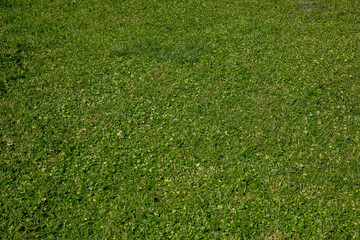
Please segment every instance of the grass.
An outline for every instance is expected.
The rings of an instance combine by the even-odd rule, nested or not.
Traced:
[[[44,1],[0,0],[0,170],[0,236],[4,239],[134,239],[185,239],[360,239],[360,205],[359,201],[360,167],[360,17],[359,1],[288,0],[284,1],[260,0],[163,1],[67,0]]]

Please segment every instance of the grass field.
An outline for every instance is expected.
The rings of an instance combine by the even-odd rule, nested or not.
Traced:
[[[293,239],[360,239],[360,2],[355,0],[112,0],[0,0],[0,239]]]

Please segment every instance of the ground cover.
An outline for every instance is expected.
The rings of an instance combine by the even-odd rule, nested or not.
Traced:
[[[360,239],[359,171],[360,167],[360,5],[358,1],[289,0],[285,1],[261,0],[162,1],[68,0],[44,1],[0,0],[0,237],[6,239],[44,238],[77,239],[156,239],[161,238],[264,239]]]

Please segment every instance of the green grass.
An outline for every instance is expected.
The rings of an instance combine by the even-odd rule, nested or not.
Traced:
[[[360,239],[360,227],[360,2],[355,0],[287,0],[283,1],[265,0],[204,0],[174,1],[58,0],[50,1],[0,0],[0,187],[0,238],[5,239],[205,239]]]

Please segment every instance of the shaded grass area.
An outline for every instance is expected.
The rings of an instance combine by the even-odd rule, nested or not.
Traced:
[[[191,65],[199,61],[201,57],[200,54],[206,51],[201,43],[194,44],[192,43],[188,44],[180,43],[176,43],[172,45],[163,46],[159,46],[158,43],[149,39],[133,45],[129,44],[120,45],[116,47],[112,50],[112,55],[116,57],[140,56],[144,56],[159,61],[173,61],[177,63],[184,64],[189,64]]]
[[[360,144],[359,65],[360,15],[357,1],[211,1],[41,1],[31,2],[2,0],[0,4],[0,93],[0,157],[1,161],[0,236],[6,238],[158,238],[323,239],[359,238],[359,150]]]

